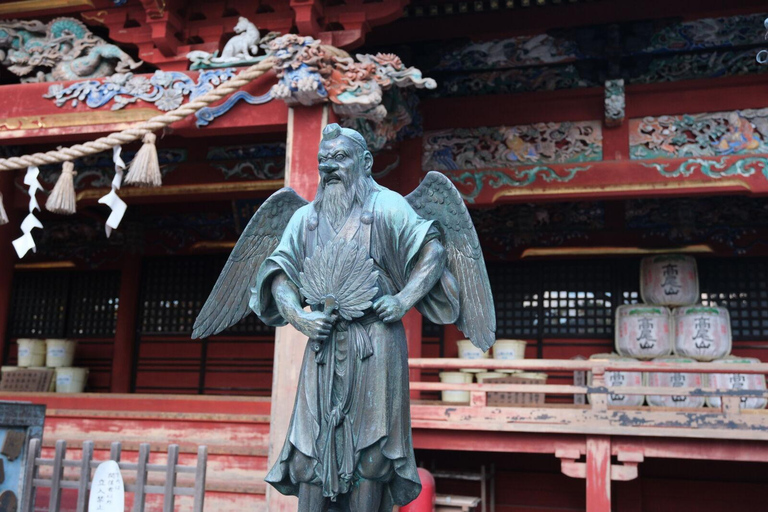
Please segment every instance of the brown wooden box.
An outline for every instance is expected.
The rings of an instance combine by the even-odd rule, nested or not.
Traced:
[[[533,405],[544,404],[545,398],[545,393],[494,392],[487,392],[487,406],[502,406]],[[491,379],[484,379],[484,383],[489,384],[537,384],[542,385],[546,384],[546,374],[541,374],[543,378],[530,377],[523,374],[519,376],[511,373],[509,376]]]

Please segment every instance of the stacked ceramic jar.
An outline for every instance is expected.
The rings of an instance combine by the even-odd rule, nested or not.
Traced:
[[[87,368],[72,367],[77,342],[73,340],[57,339],[39,339],[21,338],[17,340],[18,346],[18,366],[2,366],[2,373],[6,374],[20,369],[43,370],[53,370],[56,374],[51,383],[51,391],[66,393],[82,392],[85,386],[89,372]]]
[[[611,355],[613,359],[642,360],[682,364],[698,362],[739,363],[760,363],[756,358],[738,358],[730,355],[732,344],[730,317],[726,308],[697,304],[700,298],[697,266],[694,258],[683,255],[660,255],[644,258],[641,264],[641,294],[644,304],[618,306],[616,316],[616,350],[619,356]],[[714,374],[708,379],[703,374],[679,372],[672,373],[652,372],[644,376],[623,372],[606,372],[606,383],[611,387],[632,386],[641,378],[650,387],[680,387],[693,388],[709,386],[724,389],[765,389],[766,384],[764,375]],[[648,405],[663,407],[704,407],[704,397],[648,395]],[[611,405],[642,405],[643,397],[629,397],[614,394],[608,398]],[[742,399],[742,407],[765,408],[766,400],[760,398]],[[720,398],[708,398],[705,402],[714,407],[720,407]]]
[[[488,371],[480,369],[464,368],[457,372],[442,372],[438,375],[443,383],[465,384],[472,383],[474,375],[478,383],[529,383],[542,384],[546,382],[547,374],[535,372],[523,372],[519,370],[504,370]],[[526,341],[513,339],[497,339],[492,350],[493,358],[501,360],[519,360],[525,358]],[[484,352],[472,344],[471,340],[466,339],[457,341],[458,358],[468,360],[467,364],[471,367],[471,361],[491,357],[491,351]],[[442,391],[442,401],[447,402],[461,403],[468,402],[470,397],[469,391]],[[529,394],[508,394],[511,400],[518,399],[522,400],[527,399]],[[489,400],[496,397],[500,393],[489,393]],[[515,374],[515,379],[509,380],[510,374]]]

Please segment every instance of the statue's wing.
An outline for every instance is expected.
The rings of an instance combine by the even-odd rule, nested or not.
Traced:
[[[210,294],[194,324],[192,338],[203,338],[216,334],[233,325],[245,317],[251,312],[249,305],[251,290],[255,283],[256,276],[261,265],[276,248],[291,217],[298,209],[309,203],[292,189],[286,187],[276,192],[266,200],[251,218],[235,246]]]
[[[418,214],[426,219],[437,221],[444,233],[444,243],[448,258],[448,267],[458,281],[460,297],[460,312],[455,325],[479,348],[486,352],[495,342],[496,322],[494,304],[487,272],[478,237],[468,211],[460,194],[450,180],[441,173],[432,171],[428,173],[421,183],[406,199]]]

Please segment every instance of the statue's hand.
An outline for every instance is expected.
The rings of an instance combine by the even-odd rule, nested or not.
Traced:
[[[322,312],[318,311],[308,312],[302,310],[298,316],[292,323],[297,329],[311,339],[316,341],[323,342],[329,337],[333,324],[336,319],[336,315],[327,316]]]
[[[397,322],[397,321],[401,320],[409,308],[405,305],[401,299],[396,296],[389,295],[385,295],[376,300],[373,305],[374,310],[381,320],[387,323]]]

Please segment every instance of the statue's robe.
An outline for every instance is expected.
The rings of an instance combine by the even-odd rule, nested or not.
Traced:
[[[322,485],[325,496],[334,498],[351,490],[360,478],[388,483],[380,510],[391,511],[393,504],[406,504],[417,497],[421,487],[413,452],[410,423],[407,346],[403,322],[383,323],[370,308],[362,318],[337,328],[318,354],[306,347],[294,409],[284,447],[266,478],[280,493],[298,495],[300,483]],[[252,308],[267,325],[280,326],[287,324],[277,309],[271,290],[272,279],[281,271],[299,288],[299,276],[305,260],[318,246],[341,238],[369,245],[375,268],[379,272],[377,297],[397,294],[405,285],[425,243],[441,237],[439,227],[417,215],[405,199],[398,194],[378,186],[362,205],[354,207],[343,227],[337,232],[312,203],[298,210],[289,223],[277,248],[259,270],[252,300]],[[459,294],[456,279],[443,267],[440,279],[416,306],[429,320],[441,324],[454,323],[459,313]]]

